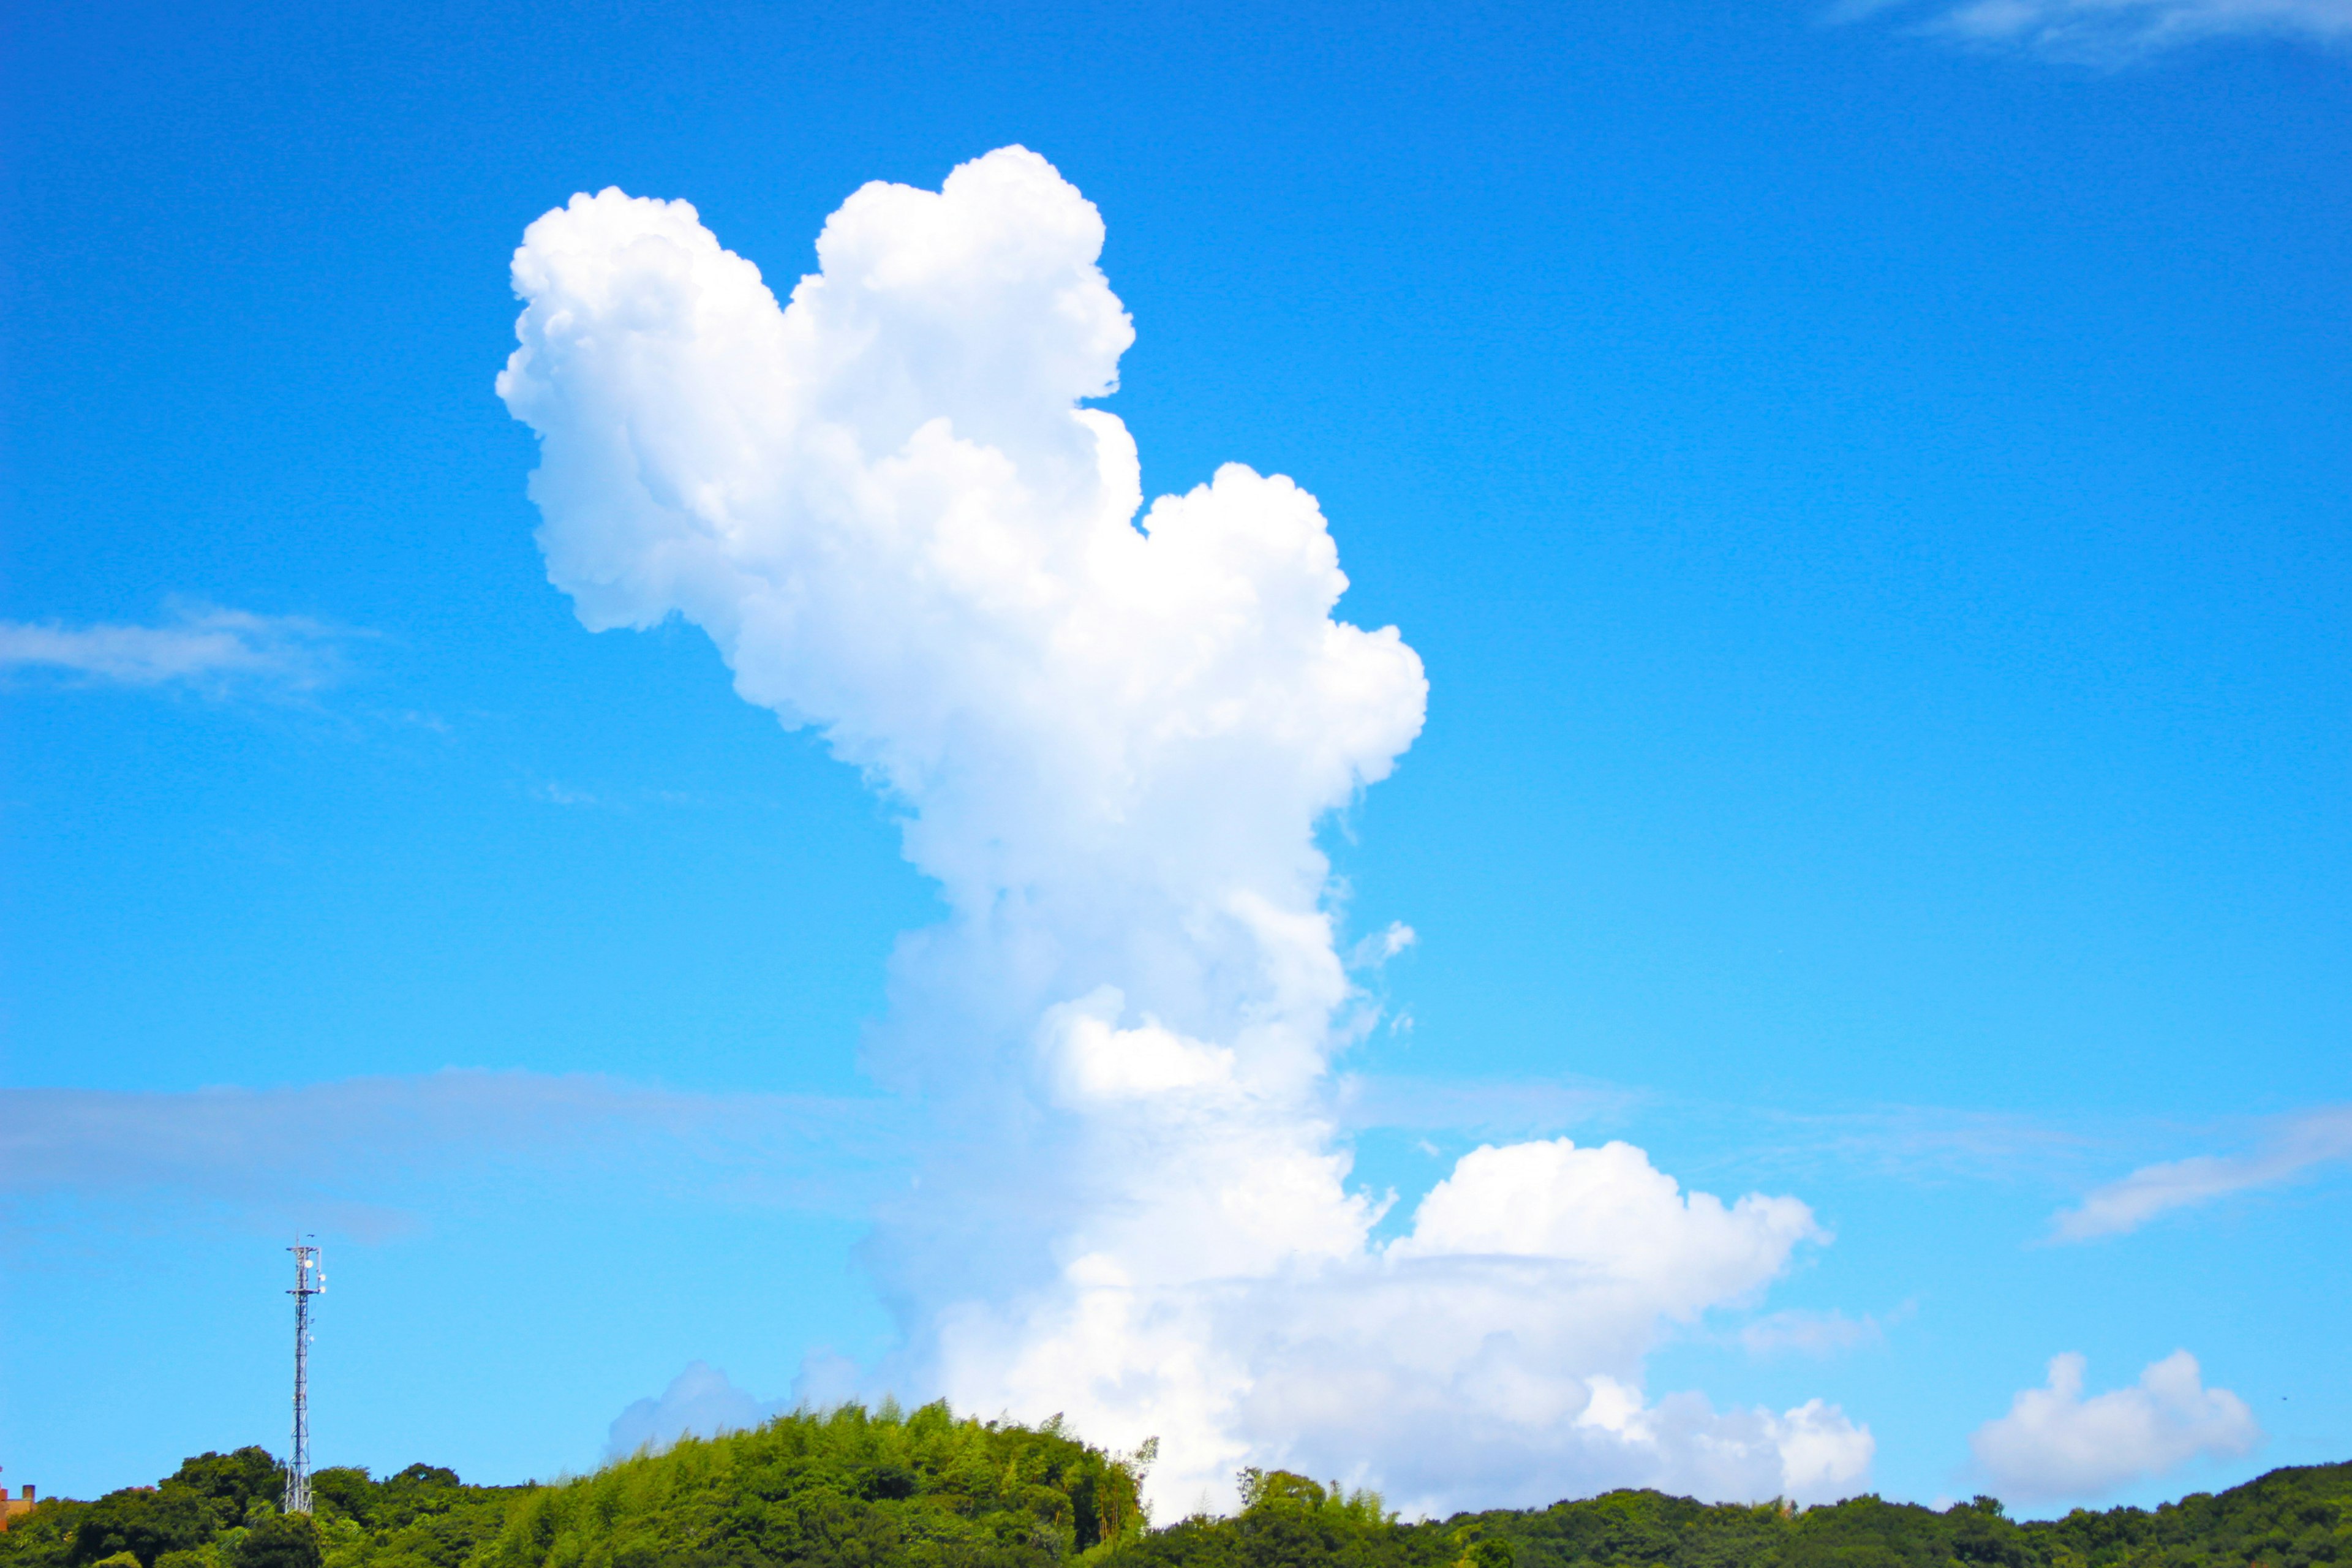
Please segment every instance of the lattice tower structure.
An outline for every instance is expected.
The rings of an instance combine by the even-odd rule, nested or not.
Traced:
[[[308,1382],[308,1352],[313,1338],[311,1331],[311,1298],[324,1291],[325,1283],[319,1247],[299,1242],[289,1248],[297,1263],[296,1286],[289,1292],[296,1300],[296,1324],[291,1446],[289,1458],[282,1512],[289,1515],[311,1513]]]

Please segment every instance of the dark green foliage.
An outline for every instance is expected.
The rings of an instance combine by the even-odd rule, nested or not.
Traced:
[[[466,1486],[446,1468],[415,1464],[379,1481],[372,1479],[362,1468],[339,1468],[313,1472],[312,1505],[324,1546],[324,1568],[461,1568],[499,1533],[515,1501],[537,1489]]]
[[[1356,1523],[1334,1510],[1327,1489],[1284,1472],[1243,1474],[1245,1510],[1235,1519],[1187,1521],[1120,1547],[1102,1568],[2305,1568],[2352,1563],[2352,1464],[2277,1471],[2218,1497],[2201,1494],[2155,1510],[2080,1510],[2060,1521],[2011,1521],[1998,1500],[1981,1497],[1942,1512],[1869,1497],[1800,1511],[1775,1505],[1706,1505],[1651,1491],[1620,1491],[1525,1512],[1497,1511],[1410,1525]]]
[[[1444,1568],[1456,1555],[1442,1538],[1397,1527],[1376,1492],[1348,1492],[1336,1481],[1328,1487],[1295,1472],[1250,1468],[1238,1474],[1243,1511],[1232,1521],[1186,1520],[1167,1530],[1135,1538],[1110,1555],[1119,1568]]]
[[[113,1492],[91,1504],[78,1524],[63,1560],[69,1568],[76,1568],[128,1552],[147,1568],[163,1552],[197,1547],[211,1538],[219,1526],[214,1500],[186,1485],[168,1481],[160,1488]]]
[[[318,1530],[311,1518],[299,1514],[266,1518],[244,1531],[229,1554],[232,1568],[321,1568],[322,1553]]]
[[[2266,1568],[2306,1568],[2312,1564],[2352,1563],[2352,1464],[2278,1470],[2222,1494],[2196,1494],[2150,1512],[2137,1510],[2078,1510],[2063,1520],[2026,1529],[2049,1532],[2056,1568],[2231,1568],[2259,1563]]]
[[[1422,1539],[1393,1525],[1368,1528],[1349,1523],[1322,1511],[1276,1510],[1247,1512],[1230,1520],[1190,1519],[1156,1532],[1115,1553],[1119,1568],[1444,1568],[1452,1560],[1441,1537]]]
[[[68,1549],[81,1519],[93,1506],[87,1502],[51,1498],[43,1500],[36,1509],[11,1521],[7,1531],[0,1535],[0,1563],[64,1564]]]
[[[127,1552],[142,1568],[460,1568],[500,1531],[514,1497],[532,1489],[467,1487],[446,1468],[416,1464],[379,1483],[353,1468],[321,1470],[313,1474],[314,1519],[280,1519],[276,1506],[283,1494],[284,1471],[265,1450],[250,1447],[227,1455],[209,1453],[189,1459],[157,1487],[123,1489],[89,1503],[47,1501],[0,1536],[0,1568],[92,1568]]]
[[[267,1504],[266,1511],[274,1512],[284,1493],[287,1474],[278,1461],[264,1449],[250,1445],[226,1455],[211,1452],[184,1460],[174,1475],[163,1483],[164,1488],[182,1485],[213,1501],[215,1514],[223,1528],[240,1523],[255,1513],[255,1504]]]
[[[0,1538],[0,1563],[21,1563],[32,1568],[84,1568],[128,1554],[144,1568],[216,1568],[202,1551],[224,1532],[236,1529],[256,1510],[271,1514],[283,1486],[283,1473],[267,1451],[250,1447],[228,1455],[209,1453],[188,1459],[159,1486],[121,1489],[90,1503],[47,1502]]]
[[[1622,1490],[1538,1511],[1475,1515],[1486,1537],[1512,1542],[1518,1568],[1559,1568],[1569,1563],[1654,1564],[1665,1568],[1727,1568],[1756,1563],[1780,1545],[1787,1524],[1777,1506],[1707,1505],[1648,1490]],[[1449,1524],[1449,1533],[1459,1535],[1460,1526]]]

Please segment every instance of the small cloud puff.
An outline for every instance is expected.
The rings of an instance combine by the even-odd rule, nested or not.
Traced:
[[[1418,941],[1417,933],[1412,927],[1401,921],[1392,921],[1383,930],[1369,934],[1357,942],[1349,952],[1349,967],[1356,969],[1380,969],[1389,961],[1413,946]]]
[[[724,1371],[698,1360],[688,1364],[658,1395],[632,1402],[609,1426],[605,1455],[608,1461],[624,1458],[641,1451],[661,1451],[688,1436],[710,1437],[726,1432],[754,1429],[782,1411],[783,1405],[761,1403],[732,1383]]]
[[[1539,1258],[1575,1264],[1614,1279],[1638,1284],[1649,1310],[1685,1321],[1708,1307],[1738,1300],[1779,1276],[1800,1242],[1828,1240],[1806,1205],[1793,1198],[1748,1194],[1728,1206],[1708,1193],[1682,1194],[1674,1178],[1654,1168],[1643,1152],[1622,1141],[1586,1150],[1564,1138],[1472,1151],[1421,1201],[1412,1232],[1389,1246],[1391,1258],[1475,1256]]]
[[[2130,1482],[2161,1474],[2200,1457],[2231,1457],[2250,1451],[2263,1436],[2249,1407],[2232,1392],[2203,1386],[2199,1363],[2182,1349],[2144,1368],[2137,1385],[2084,1398],[2084,1356],[2070,1352],[2051,1359],[2046,1387],[2019,1392],[2008,1414],[1983,1426],[1969,1439],[1976,1464],[2000,1489],[2026,1499],[2092,1499]]]

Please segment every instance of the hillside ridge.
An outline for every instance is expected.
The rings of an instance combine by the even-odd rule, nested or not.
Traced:
[[[2301,1568],[2352,1562],[2352,1463],[2282,1468],[2221,1493],[2197,1493],[2155,1509],[2079,1510],[2057,1521],[2016,1521],[1990,1497],[1937,1510],[1869,1496],[1800,1510],[1781,1504],[1706,1504],[1647,1489],[1401,1523],[1371,1491],[1349,1491],[1285,1471],[1243,1471],[1241,1512],[1150,1527],[1140,1498],[1152,1449],[1122,1456],[1083,1443],[1056,1420],[1036,1426],[955,1416],[942,1403],[907,1412],[887,1404],[782,1415],[760,1428],[640,1453],[582,1478],[510,1487],[468,1486],[449,1469],[418,1463],[380,1480],[350,1467],[315,1472],[312,1517],[281,1518],[282,1468],[261,1447],[195,1456],[153,1487],[123,1489],[91,1501],[46,1500],[0,1536],[0,1568]]]

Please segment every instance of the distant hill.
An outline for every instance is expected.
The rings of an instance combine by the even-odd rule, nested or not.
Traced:
[[[1286,1472],[1244,1472],[1241,1514],[1148,1529],[1139,1500],[1145,1455],[1113,1456],[1062,1430],[956,1418],[941,1405],[905,1414],[887,1406],[785,1416],[756,1431],[683,1443],[567,1482],[509,1488],[465,1486],[452,1471],[419,1464],[380,1480],[349,1468],[317,1472],[312,1519],[278,1517],[283,1472],[259,1447],[193,1458],[155,1487],[121,1490],[91,1502],[47,1500],[0,1536],[0,1568],[2302,1568],[2352,1562],[2352,1464],[2282,1469],[2221,1494],[2198,1494],[2155,1510],[2079,1510],[2060,1521],[2015,1523],[1989,1498],[1940,1512],[1870,1497],[1796,1511],[1775,1505],[1706,1505],[1647,1490],[1410,1524],[1395,1523],[1374,1493],[1340,1491]]]

